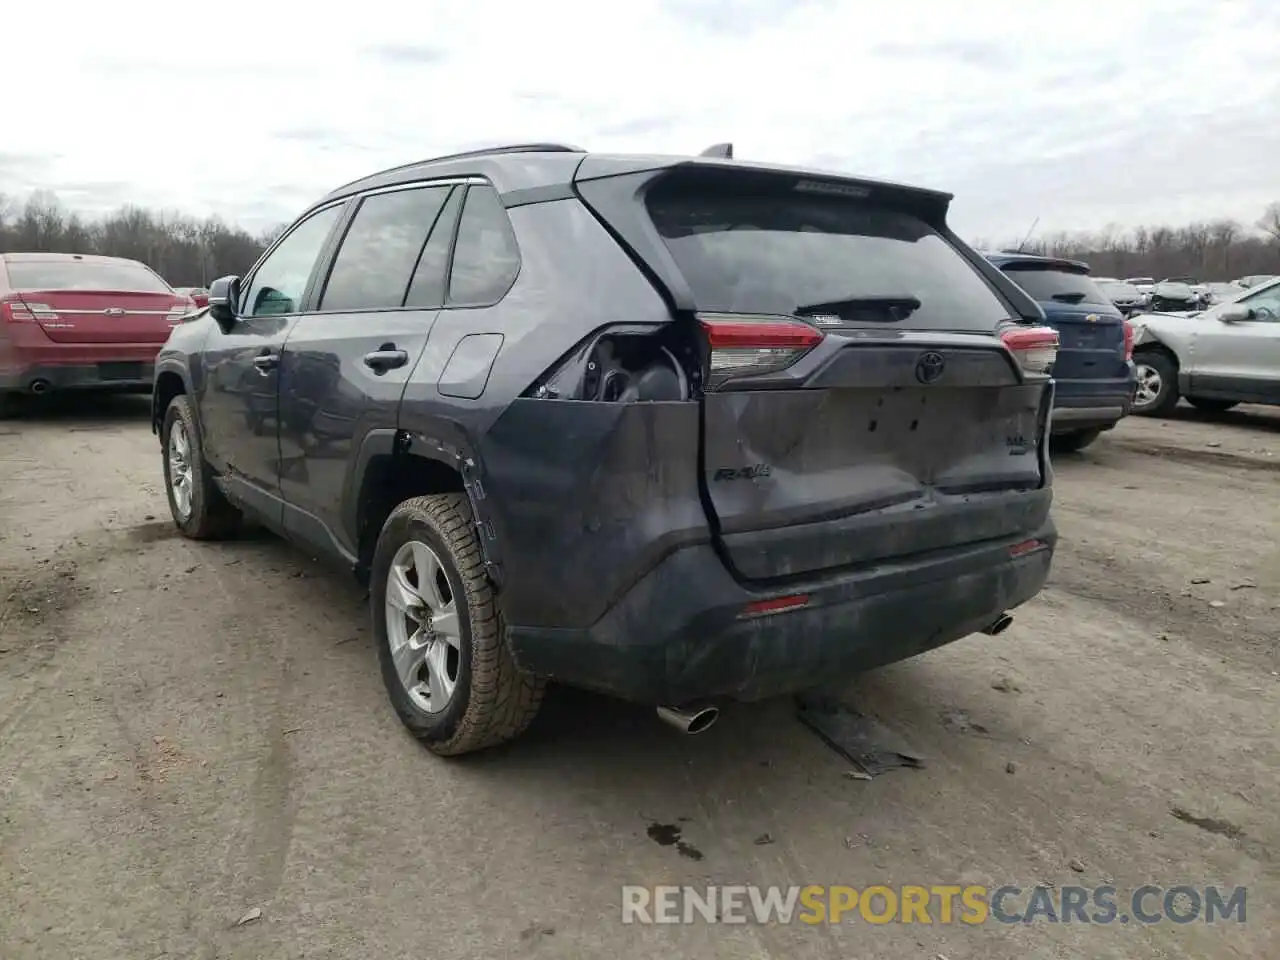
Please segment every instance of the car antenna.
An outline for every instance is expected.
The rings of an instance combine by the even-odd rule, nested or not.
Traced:
[[[733,147],[732,143],[727,142],[715,144],[700,152],[700,156],[707,157],[713,157],[727,159],[733,159]]]
[[[1038,225],[1039,218],[1038,216],[1033,220],[1032,224],[1023,240],[1019,245],[1016,252],[1021,254],[1029,241],[1037,225]]]

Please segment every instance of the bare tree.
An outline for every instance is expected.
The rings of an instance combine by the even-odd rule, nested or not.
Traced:
[[[216,276],[244,272],[255,262],[278,229],[257,236],[215,218],[199,220],[172,213],[162,213],[131,205],[104,217],[90,218],[65,210],[54,193],[37,192],[18,205],[0,192],[0,252],[57,252],[99,254],[125,257],[145,262],[176,286],[204,286]]]
[[[1280,201],[1275,201],[1268,205],[1263,215],[1257,222],[1256,226],[1269,236],[1274,243],[1280,243]]]
[[[1227,219],[1186,224],[1178,227],[1163,225],[1141,225],[1126,232],[1112,224],[1096,234],[1082,233],[1051,233],[1027,245],[1025,252],[1067,257],[1088,262],[1096,275],[1169,277],[1188,276],[1202,281],[1235,279],[1246,274],[1280,274],[1280,205],[1279,201],[1270,205],[1257,225],[1263,235],[1248,232],[1239,222]],[[999,249],[1015,249],[1015,242],[999,245]]]

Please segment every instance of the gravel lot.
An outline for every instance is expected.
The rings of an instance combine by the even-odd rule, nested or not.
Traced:
[[[246,958],[521,957],[1034,958],[1279,957],[1280,755],[1280,415],[1254,408],[1211,420],[1185,410],[1175,421],[1129,420],[1083,454],[1058,460],[1056,514],[1063,539],[1050,586],[1001,637],[976,637],[863,677],[843,692],[844,700],[888,724],[928,758],[927,766],[854,781],[846,762],[794,720],[789,702],[730,709],[708,734],[682,739],[642,709],[560,690],[528,736],[508,748],[452,763],[432,758],[401,732],[381,689],[360,589],[266,534],[223,545],[192,544],[173,535],[161,486],[159,446],[148,430],[145,397],[53,407],[0,427],[0,958]],[[1130,890],[1144,883],[1249,886],[1246,924],[1036,925],[648,926],[621,924],[622,883],[1101,885]]]

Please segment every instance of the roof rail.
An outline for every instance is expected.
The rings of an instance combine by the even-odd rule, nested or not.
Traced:
[[[501,154],[542,152],[549,153],[558,153],[562,152],[579,153],[587,152],[582,148],[571,145],[555,143],[527,143],[521,144],[499,145],[431,158],[416,163],[425,163]]]
[[[705,157],[711,157],[729,159],[733,159],[733,147],[732,143],[727,142],[715,144],[702,151],[699,155]]]
[[[551,143],[532,143],[524,144],[499,145],[430,158],[416,160],[372,173],[343,184],[331,191],[330,196],[371,178],[397,172],[428,163],[504,154],[541,152],[542,153],[586,153],[584,149],[571,145]]]

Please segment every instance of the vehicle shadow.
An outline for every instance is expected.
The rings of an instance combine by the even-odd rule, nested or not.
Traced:
[[[1198,409],[1182,402],[1166,419],[1194,423],[1229,425],[1280,432],[1280,408],[1252,405],[1244,405],[1220,412],[1211,412]]]
[[[9,429],[24,423],[100,424],[147,421],[151,412],[151,393],[105,393],[72,391],[36,397],[27,395],[17,397],[0,424]]]

